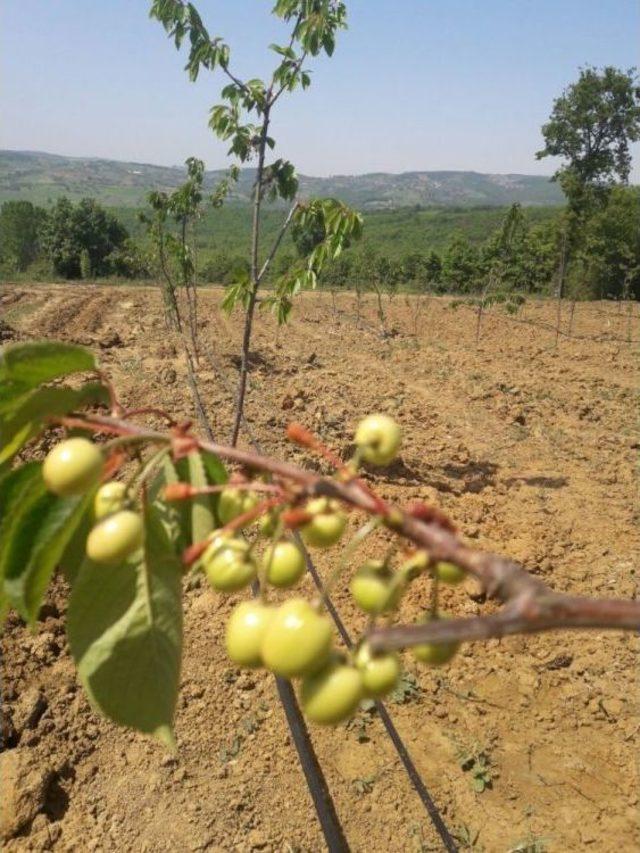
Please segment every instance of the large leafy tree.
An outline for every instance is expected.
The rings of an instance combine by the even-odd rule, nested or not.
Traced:
[[[634,69],[623,71],[607,65],[602,71],[592,67],[581,68],[579,79],[571,85],[555,100],[549,121],[541,128],[546,146],[535,155],[539,159],[549,156],[560,157],[564,161],[554,175],[564,190],[572,210],[578,212],[589,206],[617,182],[627,183],[631,164],[630,144],[640,139],[640,90]]]
[[[48,217],[43,235],[43,247],[56,273],[70,279],[82,277],[82,257],[88,258],[88,271],[91,276],[98,276],[106,274],[110,271],[109,258],[112,252],[123,247],[128,237],[128,232],[115,216],[106,212],[94,199],[83,199],[75,206],[67,197],[62,197],[57,202]]]
[[[590,221],[587,228],[584,253],[591,293],[595,298],[640,299],[640,189],[636,187],[617,187],[612,190],[606,207],[595,214]]]
[[[481,272],[480,258],[477,248],[471,245],[464,235],[458,233],[451,241],[444,255],[442,265],[442,279],[450,291],[466,293],[479,289]]]
[[[0,210],[0,257],[7,266],[18,271],[24,271],[38,256],[42,231],[47,217],[46,212],[40,208],[27,201],[8,201],[3,204]]]

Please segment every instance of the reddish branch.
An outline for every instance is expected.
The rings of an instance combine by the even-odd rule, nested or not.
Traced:
[[[409,512],[387,505],[359,480],[342,481],[322,476],[288,463],[237,448],[218,444],[174,431],[173,437],[117,418],[91,415],[82,420],[78,418],[60,419],[66,425],[156,442],[171,442],[181,448],[186,444],[214,454],[248,469],[268,473],[281,485],[288,498],[299,505],[309,497],[324,496],[337,499],[353,508],[381,518],[389,529],[429,553],[432,560],[442,560],[454,563],[479,581],[488,596],[504,602],[502,607],[496,614],[444,620],[431,623],[375,628],[368,638],[375,649],[395,649],[435,640],[483,640],[515,634],[537,633],[554,629],[590,628],[640,630],[640,601],[586,598],[557,593],[508,558],[469,547],[460,539],[452,525],[439,511],[417,512],[414,506]]]

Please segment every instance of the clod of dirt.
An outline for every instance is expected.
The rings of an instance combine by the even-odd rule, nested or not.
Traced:
[[[34,729],[47,708],[49,703],[39,687],[33,687],[22,694],[13,708],[12,713],[12,721],[16,732],[19,736],[26,729]]]
[[[53,775],[52,769],[44,765],[26,749],[18,748],[0,754],[0,779],[2,783],[2,797],[0,803],[0,840],[5,841],[15,836],[32,822],[35,817],[45,806],[48,788]]]
[[[123,346],[123,342],[119,334],[113,330],[107,330],[101,337],[98,342],[99,346],[104,349]]]
[[[177,374],[176,370],[170,367],[162,369],[161,375],[161,379],[164,384],[167,385],[175,384],[177,380]]]
[[[7,342],[16,339],[18,335],[17,334],[16,330],[7,323],[0,318],[0,342]]]

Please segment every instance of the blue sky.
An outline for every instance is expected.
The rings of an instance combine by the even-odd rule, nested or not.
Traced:
[[[550,160],[537,162],[533,154],[542,145],[539,130],[555,98],[584,64],[630,66],[640,64],[640,3],[636,0],[352,0],[348,4],[350,29],[340,35],[334,58],[313,61],[313,86],[283,102],[273,125],[279,156],[291,158],[301,172],[319,175],[362,172],[450,169],[548,174],[554,169]],[[174,165],[192,154],[202,157],[211,169],[225,165],[225,146],[217,142],[206,127],[209,106],[216,102],[222,78],[205,76],[192,85],[182,70],[184,63],[157,22],[149,20],[147,0],[4,0],[0,17],[0,147],[48,151],[68,155],[104,157]],[[232,47],[232,65],[239,75],[259,76],[269,70],[272,59],[265,46],[283,36],[281,26],[270,17],[271,0],[201,0],[197,4],[212,33],[221,33]],[[636,145],[633,180],[640,181],[640,151]]]

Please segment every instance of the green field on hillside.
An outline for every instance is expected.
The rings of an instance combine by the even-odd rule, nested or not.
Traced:
[[[412,252],[443,251],[456,234],[462,234],[473,244],[481,244],[500,226],[508,209],[503,207],[483,207],[479,208],[443,208],[427,209],[405,208],[391,211],[369,212],[364,214],[364,233],[358,248],[372,246],[389,257],[398,258]],[[219,209],[208,212],[198,224],[198,245],[204,260],[211,254],[222,251],[234,255],[247,255],[250,242],[251,212],[247,205],[229,204]],[[138,210],[118,207],[110,209],[122,222],[136,240],[143,240],[144,228],[138,219]],[[268,247],[277,233],[284,215],[282,209],[271,208],[265,212],[263,246]],[[534,207],[526,209],[525,214],[531,226],[548,221],[559,214],[559,207]],[[293,252],[293,246],[290,239],[283,241],[282,252]]]

